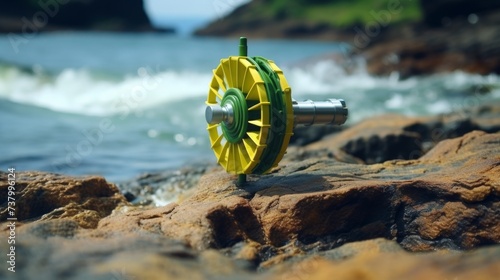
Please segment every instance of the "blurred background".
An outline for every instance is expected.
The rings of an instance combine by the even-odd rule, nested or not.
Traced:
[[[283,69],[296,99],[344,98],[351,109],[347,126],[379,114],[396,113],[421,116],[457,112],[467,117],[468,108],[497,101],[500,93],[500,2],[481,0],[376,0],[295,1],[275,0],[188,0],[184,1],[138,0],[21,0],[0,3],[0,167],[14,167],[19,170],[39,170],[69,174],[99,174],[114,182],[126,180],[146,172],[177,168],[186,164],[214,161],[205,128],[204,104],[212,71],[221,59],[238,53],[238,36],[249,37],[249,55],[272,59]]]

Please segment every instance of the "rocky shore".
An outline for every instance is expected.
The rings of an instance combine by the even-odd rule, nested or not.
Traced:
[[[322,40],[344,42],[351,46],[343,51],[343,59],[348,62],[360,56],[366,60],[368,71],[374,75],[387,75],[397,71],[402,78],[418,75],[425,75],[460,70],[472,73],[486,74],[493,73],[500,74],[500,6],[499,2],[484,0],[419,0],[422,20],[406,22],[395,22],[395,20],[410,4],[406,1],[388,1],[387,6],[375,8],[375,3],[367,3],[362,15],[370,15],[369,21],[342,26],[335,26],[319,19],[298,19],[289,13],[287,5],[274,17],[265,17],[266,13],[258,13],[254,11],[269,9],[274,5],[278,5],[277,1],[266,2],[254,0],[236,9],[230,14],[198,30],[195,34],[199,36],[212,36],[233,37],[246,36],[252,38],[276,38]],[[331,17],[343,17],[342,11],[333,11]],[[302,2],[304,8],[314,4]],[[352,1],[353,6],[360,3]],[[328,2],[314,1],[324,3]]]
[[[492,73],[500,74],[500,41],[496,39],[500,34],[500,10],[494,10],[487,13],[479,14],[477,23],[466,16],[447,22],[445,26],[429,26],[422,24],[409,24],[405,26],[393,27],[388,28],[378,36],[371,38],[365,34],[358,37],[370,42],[366,45],[360,43],[352,49],[354,55],[362,55],[367,61],[367,68],[370,73],[378,75],[386,75],[396,71],[403,77],[455,71],[457,70],[484,75]]]
[[[250,176],[247,185],[240,187],[235,185],[235,178],[214,165],[199,165],[178,170],[145,175],[117,186],[100,177],[75,177],[32,171],[16,172],[15,239],[15,274],[5,269],[0,270],[1,279],[305,279],[497,279],[500,263],[500,105],[493,104],[466,111],[432,117],[379,116],[328,135],[317,141],[289,147],[287,154],[277,169],[265,176]],[[9,228],[7,201],[8,187],[7,172],[0,174],[0,247],[2,252],[13,251],[7,241],[12,232]],[[164,206],[154,204],[157,198],[174,201]]]

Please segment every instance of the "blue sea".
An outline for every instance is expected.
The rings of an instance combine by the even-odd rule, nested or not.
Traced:
[[[18,170],[37,170],[76,175],[91,174],[101,175],[114,183],[130,179],[143,173],[178,168],[184,165],[202,162],[216,162],[208,142],[204,114],[205,102],[212,71],[221,59],[238,53],[238,39],[202,38],[150,33],[141,34],[80,32],[82,33],[52,33],[36,34],[21,42],[8,35],[0,35],[0,169],[14,167]],[[403,79],[396,72],[386,78],[368,75],[362,58],[352,60],[343,57],[348,45],[331,42],[272,40],[249,40],[249,56],[262,56],[275,61],[284,71],[296,100],[309,99],[344,98],[348,104],[350,115],[347,124],[351,125],[363,119],[390,112],[411,115],[431,115],[456,111],[465,112],[467,107],[487,103],[500,98],[500,77],[495,75],[480,76],[461,72]],[[344,64],[349,64],[349,71],[345,71]],[[483,94],[485,87],[490,93]],[[325,59],[334,56],[338,59]]]

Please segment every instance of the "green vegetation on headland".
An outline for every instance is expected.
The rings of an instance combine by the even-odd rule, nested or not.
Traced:
[[[254,0],[237,8],[230,14],[211,23],[195,32],[195,35],[204,36],[266,38],[310,39],[345,42],[353,46],[349,55],[361,55],[367,60],[367,68],[370,73],[378,75],[387,75],[397,71],[402,77],[460,70],[481,74],[500,73],[500,52],[491,51],[500,49],[500,41],[496,39],[500,36],[500,1],[482,0],[320,0],[298,0],[294,1],[278,0]]]
[[[340,27],[351,26],[355,24],[366,24],[374,20],[380,12],[385,11],[391,13],[391,23],[419,21],[422,17],[419,1],[405,0],[336,0],[332,1],[324,0],[315,0],[311,1],[303,0],[296,1],[278,0],[272,1],[253,1],[257,3],[251,7],[253,14],[275,19],[293,18],[304,21],[326,23],[333,26]]]
[[[352,37],[354,27],[368,27],[373,29],[373,33],[379,33],[380,29],[385,27],[419,23],[423,21],[426,15],[424,9],[428,0],[314,0],[310,1],[302,0],[293,1],[281,0],[253,0],[237,8],[230,14],[211,23],[207,26],[196,31],[194,35],[223,36],[235,36],[239,34],[246,34],[250,37],[327,39],[328,40],[344,40],[348,37]]]

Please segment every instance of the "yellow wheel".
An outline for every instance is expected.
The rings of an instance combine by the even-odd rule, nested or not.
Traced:
[[[342,124],[347,120],[348,110],[344,101],[332,99],[316,103],[309,100],[301,102],[292,101],[290,88],[281,70],[273,61],[260,57],[247,57],[247,38],[240,37],[239,56],[231,56],[221,60],[220,64],[214,70],[206,102],[207,106],[205,116],[208,124],[207,128],[211,145],[218,162],[227,172],[239,175],[238,182],[244,183],[247,174],[262,174],[268,172],[280,162],[285,153],[293,132],[294,122],[305,125],[320,124]]]
[[[271,61],[260,58],[251,58],[243,56],[232,56],[222,60],[218,67],[214,70],[207,99],[208,111],[214,105],[220,106],[219,108],[230,108],[232,116],[224,121],[209,124],[207,128],[212,148],[219,164],[228,172],[234,174],[261,174],[267,172],[281,160],[285,152],[292,134],[293,124],[293,113],[290,88],[281,70]],[[269,74],[276,77],[270,79]]]
[[[216,124],[209,124],[207,128],[209,135],[211,146],[215,154],[218,163],[228,172],[234,174],[250,174],[254,167],[260,162],[260,158],[265,148],[270,125],[269,120],[269,103],[264,83],[260,75],[255,66],[244,57],[233,56],[226,59],[222,59],[220,64],[213,72],[213,77],[210,83],[210,87],[207,100],[207,105],[221,105],[227,91],[236,89],[243,93],[247,106],[247,128],[242,138],[235,141],[228,141],[227,136],[223,131],[228,125],[223,122]],[[234,118],[244,118],[235,114]]]

